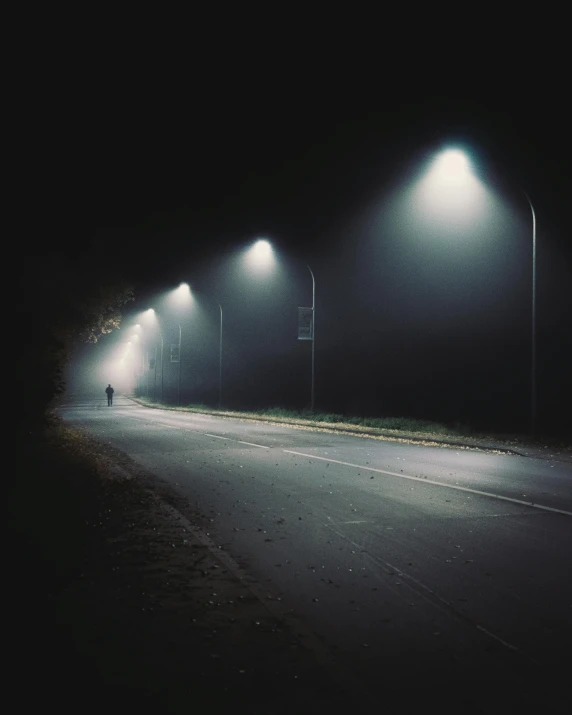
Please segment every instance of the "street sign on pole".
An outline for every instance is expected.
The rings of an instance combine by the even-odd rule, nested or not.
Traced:
[[[298,340],[313,340],[313,308],[307,307],[298,307]]]

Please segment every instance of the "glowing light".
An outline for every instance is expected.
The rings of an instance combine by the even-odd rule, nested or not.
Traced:
[[[427,172],[418,184],[415,190],[414,206],[419,218],[425,221],[429,220],[444,228],[457,229],[470,224],[482,211],[487,192],[473,172],[467,155],[459,149],[449,149],[438,154]]]
[[[252,254],[257,261],[267,261],[271,259],[272,253],[272,249],[271,245],[267,240],[263,239],[258,239],[252,248]]]
[[[269,269],[275,265],[275,259],[273,249],[269,241],[264,239],[258,239],[248,251],[246,255],[246,262],[249,267],[259,271]]]
[[[178,307],[187,307],[192,301],[192,296],[190,288],[187,283],[183,282],[175,289],[168,294],[168,298],[169,302]]]
[[[140,320],[143,325],[147,328],[156,324],[157,319],[155,311],[152,307],[147,309],[140,314]],[[141,326],[141,324],[138,324],[139,329]]]
[[[461,151],[457,149],[451,149],[444,152],[438,157],[433,170],[443,181],[456,182],[465,180],[471,173],[470,165],[467,156]]]

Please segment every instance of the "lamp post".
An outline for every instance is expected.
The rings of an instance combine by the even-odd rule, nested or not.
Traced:
[[[219,410],[221,408],[222,398],[222,364],[223,342],[223,312],[221,304],[215,299],[215,302],[219,309],[220,320],[219,321],[219,354],[218,387],[218,397],[217,404]]]
[[[156,343],[155,345],[154,370],[154,391],[153,398],[156,403],[157,400],[157,373],[158,351],[158,347]]]
[[[221,407],[222,399],[222,356],[223,334],[223,313],[221,304],[217,302],[219,307],[220,313],[219,341],[219,380],[218,403],[218,409],[222,408]]]
[[[160,391],[161,399],[161,403],[163,403],[164,397],[164,340],[162,332],[161,335],[161,393]]]
[[[150,369],[150,350],[148,347],[145,352],[145,369],[146,381],[145,379],[146,387],[146,395],[148,399],[150,395],[150,374],[149,376]]]
[[[216,299],[215,302],[219,309],[220,320],[219,323],[219,358],[218,391],[218,408],[220,409],[222,401],[222,362],[223,340],[223,312],[221,304]],[[173,291],[172,295],[179,304],[183,301],[192,300],[193,293],[188,283],[181,283],[179,287]]]
[[[182,328],[180,323],[178,324],[179,332],[178,355],[178,361],[179,363],[178,374],[177,405],[180,406],[180,396],[181,374],[181,361],[182,353],[181,355],[182,337]]]
[[[312,413],[315,407],[315,279],[314,274],[308,263],[305,263],[311,276],[312,282],[312,306],[311,310],[312,318],[311,338],[303,336],[305,340],[311,340],[312,345],[311,350],[311,396],[310,405]],[[249,251],[252,255],[254,263],[260,265],[267,264],[272,256],[272,249],[271,244],[266,240],[258,239]]]
[[[314,274],[309,265],[306,264],[312,279],[312,313],[311,354],[311,412],[314,412],[315,400],[315,279]]]
[[[163,400],[164,372],[163,368],[164,360],[164,340],[162,330],[159,335],[160,335],[160,360],[161,364],[160,371],[160,401],[162,404]],[[159,352],[157,343],[155,345],[155,359],[154,382],[154,396],[155,402],[157,399],[157,372],[158,354]]]
[[[532,289],[531,346],[530,393],[530,431],[533,436],[536,430],[536,216],[532,202],[527,192],[521,189],[526,197],[532,216]],[[470,174],[470,167],[469,162],[464,152],[456,149],[450,149],[438,155],[436,163],[438,169],[437,174],[441,179],[445,179],[445,188],[450,187],[451,183],[457,187],[462,186],[460,179]]]
[[[180,406],[181,402],[181,375],[182,369],[181,365],[182,361],[182,324],[178,321],[178,350],[177,359],[175,359],[175,354],[173,348],[177,347],[175,344],[171,343],[170,359],[171,363],[178,362],[177,391],[177,405]],[[179,310],[176,314],[179,321],[182,319],[180,311],[181,305],[181,301],[184,301],[189,294],[190,296],[188,284],[181,283],[179,287],[169,292],[167,298],[172,307]],[[162,386],[162,399],[163,397],[163,358],[162,360],[161,376]],[[163,355],[163,334],[161,331],[161,350]]]

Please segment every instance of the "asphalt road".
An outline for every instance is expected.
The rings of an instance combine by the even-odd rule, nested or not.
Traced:
[[[402,693],[404,699],[465,698],[458,704],[482,702],[485,712],[531,706],[534,699],[560,712],[559,692],[570,676],[572,632],[572,467],[570,463],[455,448],[429,447],[261,423],[144,408],[120,396],[110,409],[103,401],[65,405],[59,410],[65,420],[127,455],[138,467],[172,489],[214,549],[249,575],[254,589],[276,613],[284,616],[321,658],[331,660],[333,677],[347,679],[349,686],[373,694],[382,706],[385,696]]]

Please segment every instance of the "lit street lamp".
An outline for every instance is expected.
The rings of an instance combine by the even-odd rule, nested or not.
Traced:
[[[221,304],[215,300],[218,307],[220,316],[219,329],[219,364],[218,387],[218,406],[220,410],[222,400],[222,361],[223,339],[223,313]],[[181,283],[179,287],[172,292],[171,297],[179,304],[186,303],[192,300],[193,296],[190,286],[186,283]],[[180,384],[180,361],[181,341],[180,337],[181,333],[181,327],[179,324],[179,386]],[[180,386],[179,388],[179,405],[180,403]]]
[[[223,318],[222,307],[219,302],[220,318],[219,343],[219,385],[218,404],[218,408],[221,409],[222,399],[222,358],[223,324]]]
[[[161,344],[160,352],[161,360],[161,401],[163,401],[163,378],[164,344],[163,333],[159,326],[158,317],[154,309],[150,308],[140,313],[138,317],[140,321],[132,326],[131,330],[134,331],[133,340],[137,342],[149,331],[152,334],[158,330]],[[151,367],[150,357],[151,353],[149,347],[141,357],[146,378],[147,396],[149,396],[149,385],[150,381],[149,372],[154,368],[154,387],[153,396],[155,400],[157,397],[157,369],[158,347],[156,342],[154,352],[155,352],[154,367]],[[149,341],[146,341],[147,346]]]
[[[222,401],[222,363],[223,341],[223,313],[221,304],[217,300],[213,299],[219,309],[220,320],[219,323],[219,360],[218,393],[218,408],[220,409]],[[193,292],[187,283],[182,283],[178,290],[187,290],[189,295],[192,298]]]
[[[466,201],[466,195],[471,187],[475,188],[474,177],[471,171],[469,161],[465,153],[457,149],[450,149],[438,154],[429,176],[430,181],[423,196],[427,204],[453,198],[457,201],[464,193]],[[530,397],[530,428],[531,434],[535,434],[536,424],[536,218],[534,208],[528,194],[523,190],[532,214],[532,315]]]
[[[311,340],[311,397],[310,408],[313,413],[315,405],[315,279],[313,271],[307,263],[305,264],[310,273],[312,281],[312,292],[311,323],[310,330],[305,330],[303,338],[299,331],[299,339],[307,340]],[[272,246],[267,240],[259,239],[254,244],[249,252],[249,257],[254,266],[264,266],[269,264],[273,257]]]
[[[180,323],[178,324],[179,332],[178,355],[178,365],[179,363],[178,372],[178,378],[177,401],[177,405],[180,406],[180,396],[181,374],[181,360],[182,354],[181,356],[182,340],[182,328]]]
[[[160,351],[161,361],[161,383],[160,402],[163,402],[164,371],[163,369],[164,357],[164,340],[162,330],[160,333],[160,341],[161,347]],[[154,398],[156,401],[157,385],[157,345],[155,351],[155,363],[154,386]]]
[[[119,371],[120,380],[125,386],[127,393],[133,393],[135,388],[135,358],[132,347],[132,341],[127,341],[126,343],[122,343],[123,351],[119,359],[117,364]]]
[[[312,279],[312,311],[311,348],[311,411],[314,412],[315,400],[315,278],[310,266],[306,264]]]

